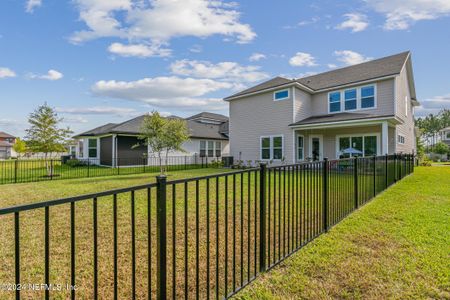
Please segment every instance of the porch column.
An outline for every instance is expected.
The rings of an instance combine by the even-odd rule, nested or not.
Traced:
[[[380,154],[384,155],[388,154],[388,125],[387,121],[383,122],[382,123],[382,133],[381,135],[382,153]]]

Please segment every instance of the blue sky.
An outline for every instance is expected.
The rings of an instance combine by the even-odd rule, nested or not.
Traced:
[[[120,122],[148,111],[157,110],[165,114],[188,116],[201,111],[209,111],[227,114],[228,108],[221,98],[277,75],[296,78],[408,50],[412,51],[417,94],[423,105],[416,113],[422,115],[450,107],[450,0],[421,0],[295,1],[276,1],[136,0],[1,0],[0,7],[0,130],[21,136],[27,126],[27,116],[37,106],[45,102],[56,108],[65,124],[77,133],[108,122]]]

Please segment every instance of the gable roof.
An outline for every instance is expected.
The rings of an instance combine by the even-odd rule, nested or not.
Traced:
[[[110,123],[104,125],[77,135],[74,137],[89,136],[95,136],[107,134],[124,134],[139,135],[141,125],[144,119],[148,115],[142,115],[118,124]],[[186,119],[188,129],[192,138],[203,138],[227,140],[228,139],[227,132],[224,132],[224,129],[228,129],[228,127],[224,127],[224,123],[228,123],[228,117],[217,114],[213,114],[211,115],[221,116],[225,121],[221,124],[211,124],[201,123],[191,119],[192,117]],[[168,118],[182,118],[175,116],[169,116]],[[210,114],[208,113],[200,113],[203,114]]]
[[[409,51],[401,53],[350,66],[310,76],[292,80],[281,77],[277,77],[245,90],[225,98],[225,100],[230,100],[233,98],[243,96],[252,93],[262,91],[267,89],[274,88],[288,84],[299,84],[309,89],[313,92],[317,92],[324,89],[333,88],[349,84],[395,75],[399,74],[410,55]]]
[[[227,122],[229,119],[228,117],[223,115],[214,113],[206,112],[201,112],[201,113],[194,115],[190,117],[186,118],[186,120],[192,120],[200,118],[210,119],[219,121],[223,122]]]
[[[0,131],[0,138],[15,138],[15,137],[5,132]]]

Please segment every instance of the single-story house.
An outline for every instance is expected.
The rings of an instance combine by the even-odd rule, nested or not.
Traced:
[[[77,135],[73,138],[77,140],[77,147],[75,155],[77,159],[89,159],[90,163],[107,166],[111,166],[140,165],[148,157],[147,164],[153,164],[155,155],[148,146],[144,146],[138,138],[141,125],[146,115],[143,115],[121,123],[109,123]],[[184,143],[182,147],[186,152],[170,152],[169,157],[188,156],[193,156],[204,157],[210,160],[218,158],[229,154],[228,133],[228,117],[219,114],[203,112],[184,119],[190,133],[190,140]]]
[[[410,51],[298,79],[292,79],[277,77],[225,98],[229,102],[230,154],[236,159],[245,160],[256,160],[292,163],[307,160],[321,160],[326,157],[333,159],[344,157],[382,155],[396,153],[412,153],[416,151],[416,131],[414,125],[414,107],[419,105],[416,94]]]
[[[14,143],[15,143],[16,137],[12,136],[12,135],[5,132],[0,131],[0,159],[8,159],[15,156],[15,153],[12,147],[13,147]]]

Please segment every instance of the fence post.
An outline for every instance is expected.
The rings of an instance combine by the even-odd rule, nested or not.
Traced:
[[[388,156],[386,153],[385,158],[385,187],[387,190],[388,184]]]
[[[160,175],[156,177],[157,181],[157,229],[157,295],[157,299],[162,300],[167,298],[166,290],[167,286],[167,238],[166,217],[167,219],[166,210],[166,197],[167,179],[165,175]]]
[[[90,176],[90,160],[88,157],[88,162],[87,175],[88,179]]]
[[[260,224],[260,257],[259,261],[260,267],[260,272],[266,271],[266,181],[267,163],[261,163],[260,166],[260,212],[259,216]]]
[[[15,160],[14,173],[14,182],[17,183],[17,175],[18,163],[18,159]]]
[[[357,209],[359,205],[358,202],[358,157],[355,157],[354,160],[354,201],[355,201],[354,205],[355,209]]]
[[[397,155],[398,154],[394,153],[394,182],[398,181],[397,180],[397,172],[398,174],[397,169]]]
[[[54,168],[53,164],[53,160],[51,159],[50,159],[50,177],[52,181],[53,179],[54,171],[53,166]]]
[[[120,167],[119,158],[116,158],[117,173],[117,175],[120,175]]]
[[[377,196],[376,195],[376,155],[374,155],[373,158],[373,197]]]
[[[145,157],[143,157],[143,172],[144,174],[146,170],[145,167],[146,166]]]
[[[187,167],[187,156],[184,156],[184,168],[186,171]]]
[[[325,232],[327,232],[329,228],[328,215],[328,168],[329,164],[328,162],[328,158],[324,158],[323,165],[323,179],[322,177],[323,184],[322,182],[323,190],[323,220],[324,228]]]
[[[415,155],[413,152],[411,160],[411,173],[415,172],[414,171],[415,163],[416,157],[415,159]]]

